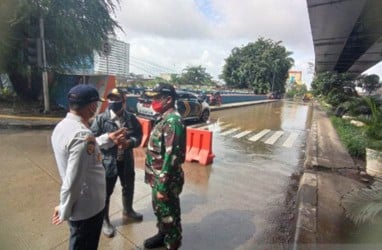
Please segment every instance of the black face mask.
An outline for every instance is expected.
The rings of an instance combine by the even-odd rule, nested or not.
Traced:
[[[121,110],[123,105],[122,106],[122,101],[109,101],[109,106],[108,104],[109,109],[114,111],[115,113]]]

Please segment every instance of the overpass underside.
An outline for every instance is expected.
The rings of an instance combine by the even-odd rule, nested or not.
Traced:
[[[382,0],[307,0],[308,9],[313,40],[315,53],[315,69],[316,73],[320,73],[328,71],[335,71],[341,73],[347,72],[357,76],[382,60],[382,17],[381,13],[382,7]]]

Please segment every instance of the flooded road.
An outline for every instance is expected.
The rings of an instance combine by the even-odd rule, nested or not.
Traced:
[[[213,146],[212,151],[216,155],[211,165],[203,166],[197,163],[184,163],[186,181],[181,198],[183,233],[183,244],[181,249],[285,249],[293,238],[294,216],[294,197],[298,181],[297,177],[303,158],[307,130],[310,125],[310,110],[308,105],[283,101],[213,112],[207,128],[213,132]],[[8,249],[68,249],[68,229],[66,224],[57,227],[50,224],[50,218],[54,207],[58,201],[60,182],[52,153],[50,142],[51,130],[9,130],[0,130],[0,155],[1,161],[0,190],[0,220],[1,224],[0,235],[1,248]],[[140,148],[135,150],[136,160],[136,178],[134,204],[135,209],[144,215],[143,223],[123,224],[121,218],[122,205],[120,185],[117,185],[111,204],[111,220],[117,227],[117,236],[111,239],[101,236],[100,249],[143,249],[143,240],[156,232],[155,221],[151,206],[150,188],[143,182],[143,171],[144,149]]]
[[[294,197],[298,183],[296,177],[301,169],[304,153],[307,131],[310,127],[311,113],[309,106],[300,103],[284,102],[271,103],[215,112],[212,113],[211,120],[216,122],[208,126],[209,130],[213,131],[213,152],[216,156],[208,174],[209,178],[204,190],[208,201],[221,209],[226,208],[227,213],[220,217],[216,214],[216,220],[214,224],[221,228],[231,224],[233,232],[239,232],[238,227],[244,227],[247,235],[231,234],[232,240],[237,236],[242,241],[246,236],[250,239],[247,243],[247,249],[259,244],[275,244],[286,243],[291,240],[294,222]],[[226,237],[224,242],[227,243],[230,237]]]

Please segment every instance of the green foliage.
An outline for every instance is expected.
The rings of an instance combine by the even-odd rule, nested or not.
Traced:
[[[373,98],[369,97],[364,97],[364,99],[369,106],[371,110],[371,119],[369,125],[367,129],[367,133],[369,136],[378,140],[382,140],[382,113],[381,106],[378,106],[376,102]]]
[[[361,88],[369,93],[369,94],[378,89],[381,88],[382,84],[379,81],[380,79],[378,75],[373,74],[371,75],[361,75],[361,76],[357,78],[357,86],[359,87],[363,87]]]
[[[191,66],[184,69],[180,79],[174,79],[179,81],[178,82],[183,84],[200,85],[211,85],[213,84],[212,80],[212,76],[208,73],[207,73],[205,68],[199,65],[200,66]]]
[[[34,66],[30,69],[26,59],[25,42],[28,37],[34,39],[40,37],[40,29],[39,25],[41,16],[44,21],[44,27],[47,65],[49,71],[61,72],[63,71],[67,72],[75,68],[85,66],[90,63],[94,51],[100,51],[102,43],[106,40],[108,35],[114,33],[114,29],[120,26],[110,17],[115,7],[114,2],[118,2],[118,0],[105,0],[89,1],[67,0],[6,0],[1,2],[1,8],[12,9],[12,11],[1,17],[1,21],[6,23],[8,26],[5,30],[0,43],[0,71],[8,73],[17,92],[27,95],[39,94],[41,87],[41,79],[33,75],[41,75],[38,68]]]
[[[179,76],[176,74],[171,74],[171,78],[170,82],[174,84],[178,84],[177,85],[181,84],[181,76]]]
[[[286,95],[288,98],[301,97],[301,99],[304,95],[304,94],[308,92],[307,89],[306,85],[304,83],[303,85],[293,84],[289,91],[286,94]]]
[[[345,210],[346,215],[356,223],[358,224],[366,222],[370,222],[381,221],[382,217],[382,179],[376,177],[376,180],[370,188],[363,188],[354,190],[346,195],[344,197],[341,203]],[[371,116],[369,120],[368,125],[366,128],[366,133],[360,133],[361,128],[354,128],[347,131],[343,128],[350,126],[338,118],[333,118],[332,120],[336,128],[340,135],[341,139],[347,147],[350,153],[353,152],[349,149],[352,145],[351,144],[355,140],[359,142],[360,138],[364,141],[362,146],[365,150],[366,147],[381,151],[382,151],[382,128],[381,124],[382,120],[382,112],[373,98],[365,97],[361,100],[367,103],[371,111]],[[359,151],[361,147],[360,145],[358,151]]]
[[[326,101],[333,106],[336,107],[342,103],[348,100],[351,97],[344,93],[344,91],[340,89],[332,89],[328,94],[326,98]]]
[[[313,80],[311,85],[312,89],[312,93],[316,96],[321,96],[329,104],[336,108],[341,104],[351,99],[353,97],[358,95],[355,91],[355,81],[350,74],[344,73],[329,72],[325,72],[317,75]]]
[[[157,77],[157,78],[144,82],[143,85],[148,88],[152,88],[159,83],[167,83],[169,82],[161,78]]]
[[[349,121],[344,120],[338,117],[331,117],[331,121],[337,132],[342,142],[345,146],[351,156],[361,158],[365,158],[365,149],[369,142],[369,138],[367,137],[363,128],[356,127],[352,125]]]
[[[378,177],[370,188],[363,188],[354,190],[344,196],[341,203],[345,210],[345,214],[356,223],[359,224],[365,222],[372,222],[382,219],[382,180]]]
[[[337,93],[343,92],[345,87],[353,88],[354,90],[355,85],[352,76],[346,73],[326,72],[316,75],[311,84],[312,89],[315,96],[320,96],[318,95],[327,96],[331,91],[335,90],[338,91]]]
[[[368,107],[368,106],[364,99],[359,97],[351,97],[347,99],[347,100],[337,106],[343,108],[343,110],[346,110],[346,114],[353,116],[356,116],[361,119],[360,120],[364,121],[364,118],[362,117],[366,117],[370,110]]]
[[[270,91],[278,91],[284,94],[285,90],[285,83],[288,76],[288,72],[294,62],[290,56],[292,53],[286,50],[284,46],[281,45],[281,42],[275,42],[269,39],[260,38],[254,43],[250,43],[240,48],[235,48],[231,51],[231,55],[225,59],[225,63],[221,77],[226,82],[227,86],[234,88],[251,88],[257,93],[266,93]]]

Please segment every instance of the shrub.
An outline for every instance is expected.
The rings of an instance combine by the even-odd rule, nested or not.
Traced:
[[[332,116],[331,119],[333,125],[336,129],[339,136],[342,142],[345,146],[351,156],[364,159],[365,157],[365,149],[368,143],[368,139],[364,130],[366,129],[353,126],[350,122],[337,117]]]

